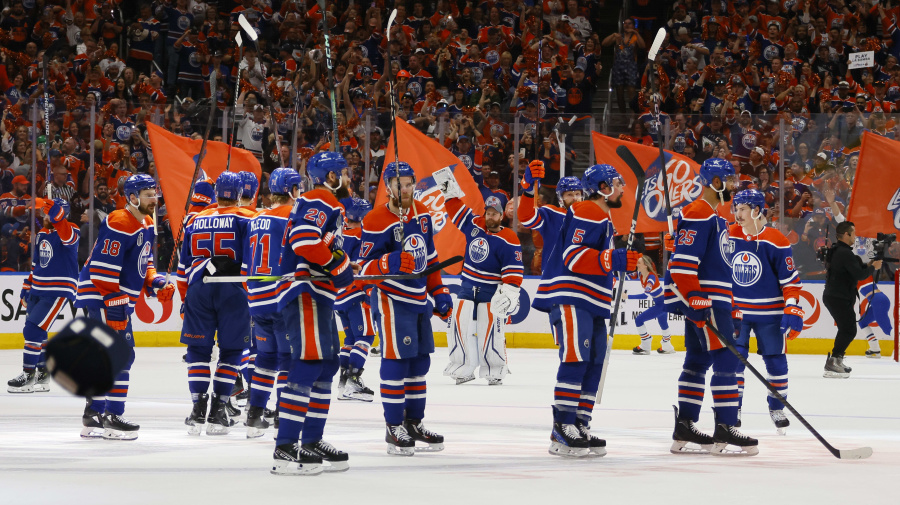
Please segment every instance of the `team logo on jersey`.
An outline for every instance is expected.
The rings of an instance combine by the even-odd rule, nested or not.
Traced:
[[[177,20],[177,24],[178,28],[182,30],[186,30],[190,27],[191,23],[191,19],[187,16],[181,15]]]
[[[741,141],[741,145],[748,150],[752,150],[756,145],[757,140],[755,134],[751,133],[747,133],[742,136]]]
[[[255,141],[262,141],[264,126],[265,125],[255,124],[251,129],[251,138]]]
[[[490,250],[487,240],[482,237],[479,237],[471,242],[468,249],[469,256],[474,263],[481,263],[488,257]]]
[[[461,154],[457,156],[463,163],[466,167],[467,169],[471,169],[473,165],[473,161],[471,157],[467,154]]]
[[[403,340],[403,343],[406,345],[410,345],[411,343],[411,337],[409,336],[405,336]]]
[[[39,245],[39,253],[40,263],[41,267],[46,268],[51,260],[53,256],[53,252],[51,244],[46,240],[42,240]]]
[[[140,246],[143,244],[143,234],[142,232],[137,235],[137,245]]]
[[[483,78],[484,73],[482,68],[480,67],[473,67],[472,69],[473,75],[475,82],[480,82]]]
[[[491,49],[485,54],[485,58],[492,66],[498,64],[500,59],[500,55],[498,51]]]
[[[724,228],[719,234],[719,245],[721,254],[726,264],[731,265],[733,249],[733,243],[731,242],[727,228]]]
[[[116,136],[119,140],[123,141],[127,141],[131,137],[132,133],[132,127],[128,125],[119,125],[116,130]]]
[[[590,347],[590,343],[589,339],[585,339],[583,343],[583,345],[585,348],[589,348]]]
[[[417,81],[410,81],[407,87],[407,90],[412,93],[414,97],[419,97],[422,93],[422,88],[421,84]]]
[[[805,130],[807,125],[807,121],[802,117],[796,117],[792,119],[792,125],[794,129],[801,132]]]
[[[542,102],[540,102],[539,109],[539,117],[542,118],[545,116],[547,109],[546,105]]]
[[[683,153],[687,143],[684,136],[677,136],[674,141],[674,150],[679,153]]]
[[[779,51],[777,46],[773,45],[769,45],[764,49],[763,54],[766,60],[770,61],[774,59],[779,57]]]
[[[576,105],[580,104],[583,100],[583,95],[580,89],[576,88],[571,88],[568,93],[567,97],[567,101],[569,105]]]
[[[423,236],[419,234],[415,234],[407,237],[404,246],[404,251],[409,253],[415,258],[415,268],[414,273],[422,272],[425,269],[428,255],[426,242]]]
[[[890,200],[887,207],[889,211],[891,211],[893,215],[893,221],[895,228],[900,229],[900,188],[898,188]]]
[[[46,101],[46,102],[42,100],[41,103],[42,109],[45,109],[47,114],[52,116],[55,113],[56,109],[55,104],[51,101]]]
[[[142,279],[146,277],[149,262],[152,254],[152,245],[148,240],[144,245],[138,258],[138,270]]]
[[[760,279],[762,271],[760,259],[754,254],[750,252],[742,252],[732,258],[732,274],[734,282],[741,286],[748,287],[754,285]]]
[[[201,64],[199,54],[198,52],[194,52],[190,54],[189,59],[189,63],[192,67],[199,68]]]
[[[368,49],[365,45],[362,45],[358,46],[361,51],[363,59],[364,58],[368,58]]]

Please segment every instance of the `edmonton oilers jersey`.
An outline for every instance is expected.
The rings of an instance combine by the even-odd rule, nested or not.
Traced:
[[[37,238],[37,250],[32,263],[32,272],[25,284],[31,285],[31,295],[40,297],[65,298],[69,300],[75,300],[79,274],[77,254],[80,237],[80,231],[77,226],[72,225],[65,221],[66,225],[57,224],[55,229],[41,228]]]
[[[292,207],[287,204],[270,209],[261,210],[250,222],[248,229],[248,239],[244,244],[244,267],[249,275],[270,275],[274,276],[283,275],[279,262],[281,256],[285,232]],[[290,283],[247,281],[249,307],[251,316],[276,312],[279,295],[289,287]]]
[[[415,259],[415,273],[419,273],[438,261],[433,239],[433,223],[427,207],[420,202],[415,201],[418,217],[410,210],[404,215],[402,225],[399,217],[388,209],[388,204],[381,205],[369,212],[363,220],[359,258],[363,274],[377,274],[378,262],[383,255],[394,252],[403,251],[410,253]],[[407,280],[386,280],[378,284],[378,288],[393,300],[406,306],[407,310],[419,313],[431,312],[432,306],[428,296],[428,288],[441,285],[440,275],[437,271],[426,278]]]
[[[502,228],[496,234],[486,229],[484,217],[477,216],[456,197],[445,202],[448,213],[452,216],[452,221],[463,234],[467,242],[466,253],[461,275],[461,284],[458,296],[463,299],[475,300],[475,292],[477,288],[477,301],[490,299],[494,294],[498,285],[503,283],[521,286],[524,272],[522,261],[521,245],[515,233],[510,228]]]
[[[782,318],[785,299],[792,298],[798,299],[801,286],[792,256],[790,243],[782,233],[772,227],[766,227],[757,235],[747,235],[739,224],[733,224],[729,230],[733,246],[732,265],[732,285],[734,300],[734,307],[742,312],[744,319],[750,321],[769,320],[773,317]]]
[[[564,220],[566,216],[566,209],[551,205],[544,205],[534,210],[533,199],[523,195],[517,211],[521,226],[540,232],[543,240],[542,258],[549,257],[559,239]]]
[[[236,275],[246,273],[246,265],[244,261],[244,246],[248,239],[248,226],[255,213],[247,207],[217,207],[202,211],[190,219],[185,228],[183,245],[179,259],[177,278],[180,291],[184,295],[189,286],[201,281],[205,273],[212,273],[209,264],[215,267],[214,274],[225,275]]]
[[[341,311],[349,309],[354,303],[358,303],[364,300],[365,296],[365,292],[355,283],[339,291],[335,304],[335,310]],[[343,230],[343,249],[352,262],[357,262],[359,259],[359,255],[361,240],[361,227]]]

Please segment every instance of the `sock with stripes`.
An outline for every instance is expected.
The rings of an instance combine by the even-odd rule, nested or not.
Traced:
[[[873,329],[869,326],[864,326],[860,331],[867,340],[869,345],[869,351],[875,351],[880,352],[880,348],[877,337]]]
[[[767,374],[767,379],[774,388],[787,400],[788,394],[788,365],[786,355],[780,354],[778,355],[764,355],[763,359],[766,366]],[[770,410],[780,410],[784,408],[782,403],[769,392],[767,390],[767,396],[768,405]]]
[[[41,360],[43,353],[44,343],[47,337],[47,332],[42,330],[39,326],[30,321],[26,321],[23,331],[24,339],[23,362],[23,370],[27,372],[33,372]]]
[[[401,425],[405,418],[405,391],[406,385],[405,381],[410,367],[410,359],[383,359],[380,370],[381,385],[381,395],[385,421],[390,425]]]
[[[738,367],[736,373],[736,377],[738,393],[738,398],[739,408],[741,408],[743,400],[745,377],[745,368],[742,363],[738,363]],[[749,348],[738,345],[737,344],[736,347],[745,359],[749,356]]]
[[[581,399],[582,385],[588,366],[587,362],[562,362],[559,366],[554,393],[554,421],[564,424],[575,424],[577,410]]]
[[[374,334],[373,336],[361,337],[355,341],[350,351],[348,360],[350,369],[360,369],[364,368],[371,347],[374,341]]]
[[[240,372],[241,354],[242,350],[224,349],[220,349],[219,360],[215,371],[213,383],[213,394],[223,402],[227,402],[233,389],[234,384]]]
[[[592,413],[598,392],[602,369],[602,364],[589,363],[582,383],[582,387],[576,414],[578,419],[589,425],[592,418]]]
[[[109,414],[123,415],[129,387],[130,375],[130,368],[133,364],[135,356],[133,347],[130,351],[129,360],[124,368],[115,379],[112,389],[107,393],[105,405],[105,412]]]
[[[249,400],[248,401],[250,406],[265,408],[277,381],[277,356],[275,353],[261,352],[257,354],[254,370],[251,376]]]
[[[281,391],[278,405],[279,419],[279,428],[276,437],[276,445],[298,442],[305,423],[310,401],[310,397],[314,384],[321,375],[323,368],[323,362],[316,360],[292,360],[286,385]]]
[[[705,392],[705,372],[686,369],[683,370],[678,380],[678,400],[679,418],[686,419],[696,422],[699,420],[699,416]]]
[[[211,374],[209,361],[212,353],[212,347],[188,346],[186,355],[189,390],[191,394],[192,402],[197,402],[200,395],[208,392],[211,380]]]
[[[302,443],[313,443],[322,439],[330,407],[333,378],[339,369],[339,358],[323,361],[321,374],[313,384],[311,389],[305,425],[302,432]]]
[[[408,419],[415,419],[419,420],[423,419],[425,415],[426,399],[427,394],[426,375],[430,367],[430,354],[422,354],[410,360],[408,375],[404,380],[405,402],[405,417]]]
[[[648,351],[652,349],[652,337],[649,333],[644,325],[639,325],[637,329],[640,336],[641,340],[639,347],[644,350],[648,350]]]

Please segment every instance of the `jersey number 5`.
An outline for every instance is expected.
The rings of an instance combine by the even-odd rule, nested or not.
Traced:
[[[215,256],[218,257],[227,257],[234,260],[236,256],[235,250],[231,247],[224,245],[224,241],[235,241],[235,233],[231,232],[217,232],[213,233],[207,232],[195,233],[191,238],[191,252],[194,257],[210,258]],[[203,245],[202,242],[211,242],[211,244]]]

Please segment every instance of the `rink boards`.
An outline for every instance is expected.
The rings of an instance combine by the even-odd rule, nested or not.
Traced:
[[[141,297],[132,318],[137,346],[178,346],[182,321],[179,315],[180,299],[176,291],[175,299],[164,305],[153,298]],[[824,354],[831,349],[835,332],[834,323],[821,301],[825,283],[807,281],[804,285],[801,298],[801,305],[805,312],[804,331],[797,339],[788,343],[788,353]],[[0,274],[0,349],[17,349],[22,347],[24,339],[22,335],[26,314],[18,298],[25,276],[21,274]],[[507,346],[515,348],[557,348],[551,335],[547,314],[521,304],[520,311],[526,311],[515,316],[520,322],[506,326]],[[630,294],[624,304],[616,330],[614,349],[630,349],[638,344],[639,338],[634,318],[652,303],[643,297],[640,285],[635,281],[626,281],[626,289]],[[669,314],[669,323],[676,349],[683,349],[683,317]],[[431,320],[437,346],[446,346],[448,324],[435,317]],[[61,327],[63,321],[72,319],[78,313],[71,304],[60,313],[50,332]],[[882,353],[886,356],[893,351],[893,336],[886,336],[877,327],[874,332],[881,339]],[[848,350],[848,354],[863,354],[868,345],[858,337]],[[536,292],[539,278],[525,278],[523,287],[529,297]],[[654,338],[654,348],[658,347],[660,328],[654,320],[646,326]],[[889,297],[893,308],[894,296],[892,283],[879,283],[880,289]],[[448,285],[458,284],[458,278],[446,276],[445,280]]]

